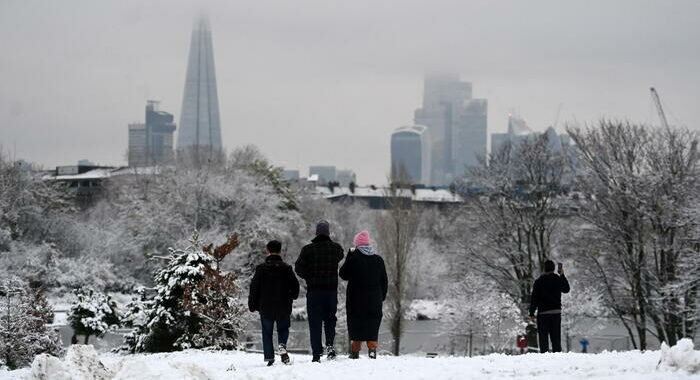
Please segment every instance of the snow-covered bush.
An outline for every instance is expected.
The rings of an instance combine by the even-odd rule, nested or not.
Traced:
[[[129,352],[165,352],[190,348],[215,347],[221,349],[232,349],[238,347],[238,339],[245,321],[244,317],[246,310],[241,298],[242,293],[235,274],[224,272],[221,268],[221,262],[240,244],[235,235],[225,244],[215,248],[211,245],[204,247],[196,232],[190,240],[186,250],[171,249],[168,265],[155,275],[155,296],[150,300],[131,302],[131,315],[127,317],[134,329],[125,339],[122,349]]]
[[[0,295],[1,299],[0,310],[1,317],[0,322],[0,367],[6,366],[12,369],[27,366],[37,354],[46,353],[53,355],[59,355],[62,351],[60,338],[56,332],[49,329],[46,325],[53,322],[54,314],[47,302],[42,289],[31,289],[24,283],[18,280],[5,280],[0,285]]]
[[[70,325],[74,331],[74,335],[80,335],[84,336],[84,343],[87,344],[90,336],[102,337],[107,332],[119,326],[120,320],[116,303],[110,296],[97,292],[90,288],[76,290],[75,293],[77,300],[72,304],[68,318]]]
[[[607,309],[604,304],[604,294],[591,285],[587,285],[582,281],[574,280],[570,280],[571,289],[575,290],[562,297],[562,309],[561,320],[562,336],[565,341],[567,351],[571,351],[571,339],[575,336],[585,336],[596,332],[604,327],[603,323],[603,319],[607,314]]]
[[[502,352],[515,342],[516,336],[524,332],[526,326],[520,314],[520,309],[510,296],[504,293],[499,293],[487,280],[470,273],[459,282],[451,286],[448,290],[443,309],[443,333],[453,338],[459,337],[461,341],[472,341],[477,337],[487,340],[491,352]]]

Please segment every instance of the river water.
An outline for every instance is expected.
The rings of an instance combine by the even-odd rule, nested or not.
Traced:
[[[468,336],[459,336],[451,340],[447,335],[439,333],[444,329],[439,320],[406,320],[405,325],[405,331],[402,337],[401,348],[401,354],[411,353],[415,354],[438,353],[442,355],[467,355]],[[623,330],[612,322],[603,329],[591,332],[586,338],[590,341],[589,352],[600,352],[604,350],[628,350],[633,348]],[[309,348],[308,325],[307,321],[292,321],[288,346],[292,352],[308,352]],[[105,351],[118,347],[122,342],[122,334],[129,330],[120,330],[106,334],[101,340],[91,336],[90,343],[94,345],[98,351]],[[260,338],[260,328],[258,322],[251,322],[246,329],[242,338],[245,347],[254,351],[261,349]],[[488,338],[474,334],[472,338],[472,353],[476,355],[491,352]],[[391,337],[387,323],[383,323],[380,330],[380,351],[391,351]],[[339,328],[336,340],[336,348],[343,353],[347,350],[347,333]],[[69,345],[73,330],[68,326],[60,326],[59,331],[65,345]],[[579,337],[575,336],[570,338],[571,346],[571,351],[580,351]],[[562,347],[566,350],[565,332],[562,331]],[[515,336],[512,341],[508,348],[515,351]],[[658,348],[658,342],[650,341],[650,348]],[[78,337],[81,344],[83,337]]]

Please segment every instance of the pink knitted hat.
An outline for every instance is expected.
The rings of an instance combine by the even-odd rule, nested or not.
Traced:
[[[354,238],[354,243],[356,247],[363,246],[369,246],[370,244],[370,236],[368,231],[361,231],[361,232],[357,234]]]

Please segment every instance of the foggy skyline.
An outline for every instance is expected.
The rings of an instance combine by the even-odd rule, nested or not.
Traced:
[[[264,3],[251,1],[229,2],[142,1],[106,2],[78,1],[51,2],[6,0],[0,3],[0,145],[4,152],[48,167],[73,164],[83,158],[105,165],[126,165],[127,125],[142,119],[145,100],[159,99],[161,109],[180,118],[190,36],[194,19],[203,10],[210,16],[215,57],[223,144],[228,151],[245,144],[256,144],[274,164],[306,173],[310,165],[331,165],[356,171],[360,184],[383,183],[390,168],[390,135],[395,128],[412,123],[414,110],[422,105],[423,73],[442,68],[460,73],[461,79],[472,83],[474,97],[489,99],[489,134],[506,131],[508,111],[517,111],[534,130],[542,131],[553,122],[560,103],[559,132],[566,122],[594,123],[601,117],[626,118],[636,122],[659,123],[648,92],[651,85],[658,89],[670,122],[698,130],[700,110],[697,106],[700,87],[700,28],[697,24],[700,1],[529,1],[459,1],[391,2],[362,0],[344,3],[317,1]]]

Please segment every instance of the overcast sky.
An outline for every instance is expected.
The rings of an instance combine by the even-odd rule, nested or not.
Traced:
[[[47,167],[72,164],[83,158],[108,165],[126,165],[127,123],[143,120],[146,99],[160,99],[162,110],[173,113],[179,122],[190,35],[194,16],[206,9],[212,26],[224,146],[229,150],[244,144],[255,144],[277,165],[307,171],[309,165],[333,165],[356,170],[360,184],[383,183],[389,168],[389,137],[392,129],[412,122],[414,109],[420,105],[424,71],[450,68],[472,83],[474,96],[489,100],[489,133],[505,131],[508,111],[516,110],[536,131],[552,124],[561,103],[560,129],[567,122],[592,123],[602,117],[626,118],[641,122],[658,122],[647,88],[657,86],[671,122],[697,129],[700,123],[700,1],[613,1],[456,1],[434,0],[271,1],[253,0],[198,2],[165,0],[159,1],[64,1],[0,0],[0,145],[5,152]]]

